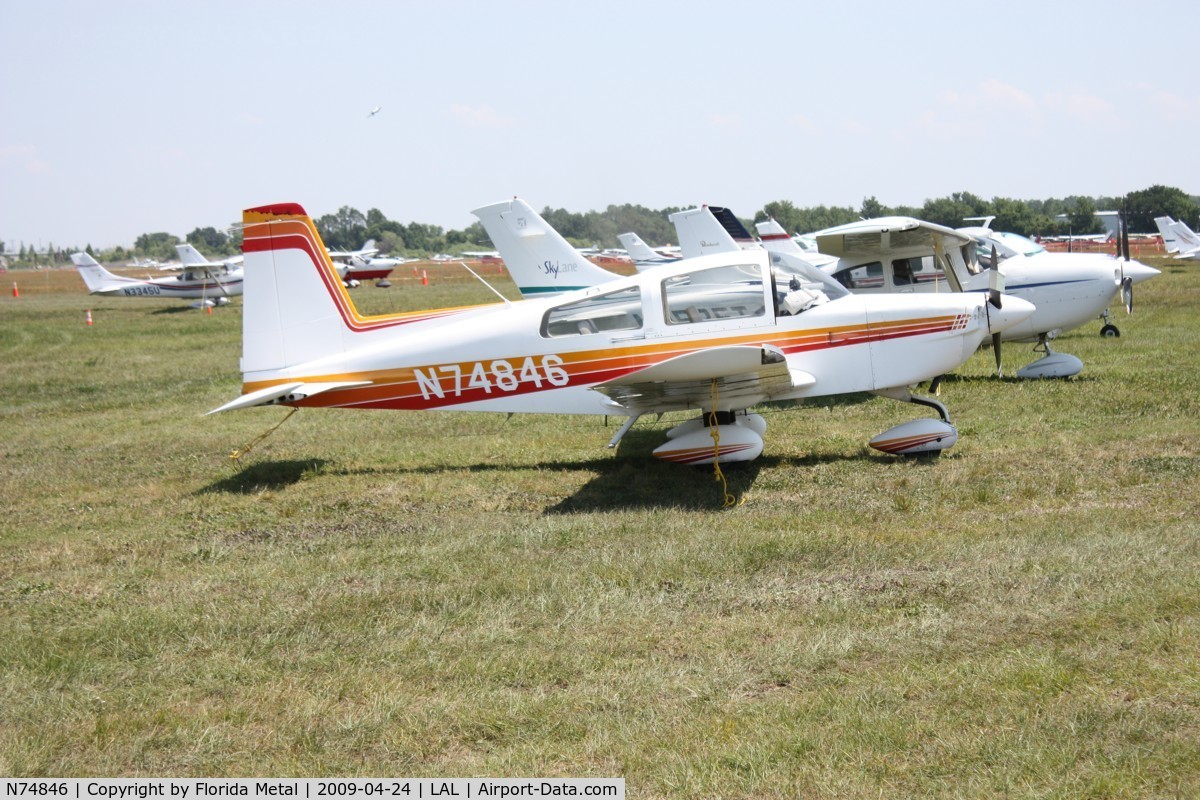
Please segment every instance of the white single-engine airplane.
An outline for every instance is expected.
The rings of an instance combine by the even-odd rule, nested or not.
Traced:
[[[360,317],[316,255],[322,251],[311,224],[298,205],[269,206],[247,211],[245,233],[250,285],[244,332],[244,396],[217,410],[267,404],[621,415],[629,417],[610,447],[644,414],[698,408],[702,415],[671,430],[655,456],[680,463],[749,460],[761,453],[765,420],[744,410],[758,402],[867,391],[936,408],[941,420],[922,419],[897,426],[871,440],[872,447],[891,453],[935,452],[951,446],[958,437],[941,402],[911,395],[907,387],[965,361],[984,338],[1032,314],[1031,305],[1013,297],[966,295],[856,297],[811,267],[784,275],[802,286],[779,286],[764,250],[709,256],[620,278],[591,265],[607,281],[550,298],[550,290],[594,275],[562,268],[586,261],[526,203],[514,199],[475,210],[520,286],[544,282],[531,293],[543,296],[518,303],[368,318]]]
[[[242,294],[243,284],[241,256],[220,262],[210,262],[202,256],[189,243],[175,246],[181,258],[178,274],[159,278],[138,279],[119,276],[108,271],[86,252],[72,253],[71,258],[91,294],[110,296],[143,297],[159,297],[198,300],[191,305],[198,308],[229,304],[230,297]]]
[[[1117,257],[1102,253],[1055,253],[1018,234],[992,230],[990,226],[995,217],[969,218],[983,222],[982,226],[958,228],[959,232],[968,234],[975,240],[978,263],[988,266],[994,253],[1003,272],[1009,277],[1012,292],[1037,304],[1043,290],[1055,292],[1048,301],[1063,306],[1059,311],[1068,319],[1057,325],[1052,317],[1031,324],[1037,333],[1038,348],[1051,355],[1045,340],[1097,318],[1103,318],[1100,335],[1118,337],[1121,331],[1111,322],[1108,306],[1119,295],[1128,315],[1133,309],[1133,286],[1160,274],[1159,270],[1130,259],[1127,228],[1120,211],[1118,215]],[[1093,311],[1090,317],[1084,315],[1089,308]]]
[[[1034,342],[1043,356],[1016,372],[1018,378],[1067,377],[1081,372],[1084,363],[1072,355],[1052,351],[1047,341],[1102,315],[1107,321],[1107,309],[1112,299],[1122,292],[1128,311],[1132,309],[1132,285],[1160,273],[1138,262],[1102,254],[1052,254],[1023,237],[991,231],[988,227],[953,229],[907,217],[890,217],[849,223],[814,234],[821,254],[834,257],[836,263],[820,265],[840,283],[855,293],[984,292],[997,288],[1035,304],[1037,312],[993,338],[997,367],[1001,371],[1000,341]],[[716,252],[754,247],[747,234],[726,233],[738,221],[731,213],[723,218],[708,206],[676,214],[688,224],[677,227],[683,247],[697,251]],[[774,254],[813,260],[807,253],[796,253],[790,240],[764,237],[762,244]],[[993,270],[980,268],[981,262],[990,266],[993,249],[1004,281],[997,287]],[[1111,323],[1102,331],[1107,335],[1120,335]]]

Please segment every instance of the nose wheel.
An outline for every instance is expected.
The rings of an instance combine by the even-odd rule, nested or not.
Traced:
[[[1119,328],[1111,323],[1109,312],[1106,307],[1101,316],[1105,323],[1100,330],[1100,336],[1108,338],[1115,338],[1120,336]]]

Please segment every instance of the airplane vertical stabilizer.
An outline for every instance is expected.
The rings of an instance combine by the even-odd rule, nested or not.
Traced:
[[[475,209],[471,213],[479,218],[523,296],[550,296],[580,288],[592,286],[621,277],[590,262],[523,200],[516,198]]]
[[[86,252],[79,252],[71,255],[71,259],[85,283],[90,293],[97,293],[110,290],[128,282],[108,271]]]
[[[358,315],[325,251],[318,232],[303,208],[296,204],[283,203],[244,211],[244,295],[242,371],[248,382],[254,374],[278,371],[297,364],[340,354],[345,350],[345,336]]]
[[[690,258],[722,252],[732,252],[743,249],[756,249],[760,246],[727,208],[703,206],[669,215],[669,219],[675,226],[684,258]]]
[[[1179,252],[1180,246],[1177,234],[1174,227],[1176,222],[1169,216],[1162,216],[1154,219],[1163,241],[1167,254],[1173,254]]]
[[[1200,237],[1187,226],[1186,223],[1181,220],[1173,223],[1171,227],[1178,241],[1179,246],[1181,250],[1194,250],[1200,247]]]
[[[187,243],[183,243],[175,246],[183,266],[202,266],[208,264],[208,259],[201,255],[195,247]]]
[[[672,256],[656,251],[644,242],[637,233],[628,232],[617,235],[619,240],[638,271],[679,261],[682,256]]]
[[[774,218],[768,218],[767,220],[757,223],[756,227],[764,248],[773,253],[784,253],[797,256],[804,256],[804,252],[796,242]]]

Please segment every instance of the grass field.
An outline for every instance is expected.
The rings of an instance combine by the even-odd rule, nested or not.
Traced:
[[[74,272],[12,273],[22,297],[0,297],[0,479],[0,774],[19,776],[622,776],[632,797],[1198,797],[1200,786],[1200,267],[1152,260],[1165,274],[1139,287],[1137,314],[1116,319],[1124,336],[1102,340],[1096,322],[1057,341],[1087,364],[1077,379],[1026,383],[990,378],[990,353],[979,354],[941,386],[962,439],[940,460],[902,460],[870,452],[866,439],[921,412],[913,406],[867,398],[760,409],[770,423],[762,459],[724,472],[741,505],[726,510],[711,471],[657,463],[648,456],[671,421],[639,424],[615,453],[604,448],[614,429],[592,418],[302,410],[235,465],[228,456],[287,415],[281,408],[202,416],[239,393],[241,302],[209,315],[168,303],[87,297]],[[488,292],[438,266],[428,286],[403,271],[390,290],[359,287],[353,296],[374,310],[487,302]],[[1030,360],[1027,345],[1005,348],[1010,369]]]

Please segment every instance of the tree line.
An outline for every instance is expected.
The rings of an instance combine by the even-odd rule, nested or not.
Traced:
[[[1092,234],[1106,230],[1094,212],[1127,208],[1131,232],[1157,232],[1153,217],[1168,215],[1200,228],[1200,199],[1174,187],[1157,185],[1119,197],[1070,196],[1062,199],[1025,200],[997,197],[987,200],[966,191],[928,200],[921,206],[887,206],[874,197],[865,198],[859,208],[834,206],[797,207],[791,200],[778,200],[767,203],[751,217],[740,218],[753,234],[753,223],[773,217],[790,233],[806,233],[862,219],[893,215],[914,217],[953,228],[962,226],[964,217],[995,216],[992,228],[1034,237]],[[332,249],[353,250],[374,238],[381,253],[414,257],[495,248],[478,221],[461,230],[445,230],[438,225],[390,220],[376,207],[364,212],[347,206],[313,220],[326,245]],[[562,235],[577,246],[619,247],[617,234],[632,231],[654,247],[675,243],[675,230],[667,217],[688,206],[651,209],[635,204],[610,205],[602,211],[573,212],[546,206],[540,214]],[[104,262],[119,262],[134,258],[167,261],[176,259],[175,245],[185,240],[213,261],[240,253],[241,231],[235,227],[227,231],[205,227],[192,230],[183,240],[164,232],[141,234],[131,248],[119,247],[95,252],[90,244],[82,248]],[[81,248],[56,248],[51,244],[43,254],[23,246],[11,263],[17,266],[69,264],[69,254]]]

